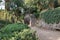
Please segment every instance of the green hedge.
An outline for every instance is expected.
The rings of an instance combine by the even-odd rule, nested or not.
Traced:
[[[35,31],[31,30],[27,25],[20,23],[13,23],[15,24],[10,24],[1,29],[0,30],[0,40],[37,40],[35,33]]]
[[[41,16],[40,17],[47,23],[59,23],[60,21],[60,8],[54,8],[56,9],[52,10],[51,9],[47,11],[40,14]]]
[[[6,33],[2,34],[0,34],[4,36],[0,36],[2,37],[0,39],[3,40],[37,40],[35,33],[35,32],[29,29],[25,29],[20,32],[16,32],[9,34],[4,34]]]
[[[20,23],[15,23],[13,24],[9,24],[3,28],[1,28],[2,33],[3,32],[7,32],[8,33],[9,32],[20,31],[24,29],[28,29],[29,27],[27,25]]]

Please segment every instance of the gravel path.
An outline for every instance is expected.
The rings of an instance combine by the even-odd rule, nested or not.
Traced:
[[[42,29],[35,27],[31,27],[31,29],[35,30],[37,35],[39,39],[40,40],[60,40],[60,32],[58,31],[54,31],[43,29]]]

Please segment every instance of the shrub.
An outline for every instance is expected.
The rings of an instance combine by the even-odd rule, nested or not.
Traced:
[[[35,33],[36,32],[29,29],[25,29],[20,32],[14,32],[9,34],[5,34],[4,32],[3,36],[1,32],[0,34],[1,35],[0,38],[2,40],[37,40]],[[12,36],[12,34],[13,34],[13,35]]]
[[[24,29],[30,28],[26,25],[21,23],[15,23],[13,24],[9,24],[0,30],[3,32],[7,32],[8,33],[9,32],[20,31]]]
[[[0,30],[5,32],[0,32],[0,40],[37,40],[35,33],[35,31],[32,31],[27,25],[20,23],[21,24],[16,23],[14,24],[10,24]],[[20,31],[19,32],[19,30],[20,30]],[[12,31],[13,31],[13,32],[12,33]]]
[[[45,22],[50,23],[59,23],[60,21],[60,8],[54,8],[56,9],[52,10],[51,9],[43,13],[41,13],[41,17]]]

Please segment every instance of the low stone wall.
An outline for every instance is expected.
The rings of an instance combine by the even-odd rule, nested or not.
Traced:
[[[56,24],[57,23],[52,24],[48,24],[42,20],[38,20],[36,24],[37,27],[48,29],[60,29],[60,23]]]

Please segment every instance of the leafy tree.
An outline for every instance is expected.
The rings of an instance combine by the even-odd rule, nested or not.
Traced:
[[[18,7],[23,7],[23,0],[9,0],[9,1],[6,1],[6,4],[7,6],[6,7],[8,7],[8,8],[13,10],[14,9],[15,10],[16,8],[18,8]],[[9,6],[9,7],[8,6]]]
[[[17,18],[17,19],[21,16],[21,12],[23,12],[23,5],[24,7],[23,3],[24,4],[23,0],[8,0],[10,1],[7,0],[6,2],[6,6],[5,4],[7,11],[9,11],[11,13],[15,12],[14,13],[14,14]]]
[[[38,13],[40,13],[40,11],[42,11],[43,10],[51,7],[51,8],[54,7],[54,3],[56,0],[10,0],[8,2],[6,2],[7,5],[6,8],[7,8],[12,11],[15,12],[15,15],[18,16],[18,17],[21,16],[21,11],[25,12],[26,10],[29,10],[30,13],[33,13],[38,16],[39,14]],[[24,9],[22,10],[22,9]],[[23,10],[24,10],[24,11]],[[38,14],[38,15],[37,14]]]

